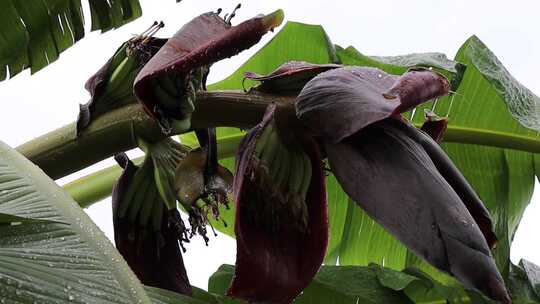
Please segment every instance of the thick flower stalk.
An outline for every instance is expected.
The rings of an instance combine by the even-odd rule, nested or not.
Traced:
[[[428,100],[448,93],[450,87],[444,77],[429,71],[414,71],[397,78],[375,68],[349,67],[337,69],[320,74],[307,83],[298,98],[296,106],[298,116],[312,132],[321,135],[332,171],[348,195],[375,220],[384,227],[411,250],[437,268],[454,276],[466,287],[477,289],[493,299],[506,303],[511,303],[502,278],[497,269],[490,250],[494,247],[497,241],[487,209],[463,176],[435,141],[428,135],[409,124],[399,113]]]
[[[257,303],[289,303],[306,287],[320,267],[324,257],[328,241],[328,222],[325,185],[321,155],[314,140],[295,131],[295,127],[288,124],[286,118],[282,119],[275,105],[269,106],[262,122],[252,129],[243,140],[237,154],[236,171],[234,182],[234,196],[236,207],[235,233],[237,240],[237,258],[234,278],[229,289],[228,295]]]

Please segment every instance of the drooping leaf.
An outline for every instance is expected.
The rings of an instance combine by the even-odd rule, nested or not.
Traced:
[[[530,284],[534,291],[537,296],[540,297],[540,266],[536,265],[533,263],[526,260],[522,259],[519,264],[521,265],[519,265],[524,271]]]
[[[509,299],[502,279],[491,256],[490,249],[474,217],[469,212],[466,202],[461,200],[462,189],[454,186],[454,182],[446,179],[445,171],[439,172],[438,160],[431,158],[432,153],[428,151],[408,133],[419,132],[396,120],[389,119],[372,125],[336,144],[325,144],[331,167],[346,192],[372,217],[414,252],[439,269],[452,274],[468,287],[480,290],[490,297],[508,304]]]
[[[275,105],[270,105],[262,121],[245,136],[238,150],[234,186],[234,196],[236,209],[235,230],[237,241],[237,257],[235,275],[228,292],[229,296],[257,302],[288,303],[298,295],[311,280],[319,268],[323,260],[328,240],[328,226],[325,186],[320,153],[313,138],[305,138],[290,125],[283,121]]]
[[[3,301],[24,302],[41,301],[59,303],[90,302],[109,303],[151,303],[138,281],[127,265],[102,233],[73,200],[40,170],[19,154],[4,144],[0,144],[0,204],[6,214],[38,220],[38,222],[23,222],[18,225],[0,225],[0,288]]]
[[[468,65],[461,84],[454,96],[439,99],[434,108],[435,113],[449,116],[449,128],[454,127],[489,132],[495,132],[537,140],[538,133],[522,126],[519,121],[533,127],[536,114],[531,109],[537,97],[511,77],[496,57],[479,39],[473,36],[465,42],[456,55],[456,60]],[[510,245],[522,215],[531,198],[534,185],[535,168],[533,154],[525,152],[474,145],[460,145],[452,143],[444,143],[443,147],[459,169],[464,175],[484,202],[492,215],[496,234],[499,240],[497,248],[494,253],[498,265],[504,277],[508,274],[510,266],[509,257]],[[422,119],[418,109],[413,120],[419,123]],[[428,103],[426,107],[433,107]]]
[[[137,18],[143,14],[138,0],[93,0],[89,2],[92,16],[92,30],[101,30],[101,32],[105,32],[111,29],[119,27]]]
[[[233,56],[257,43],[265,33],[282,23],[283,12],[279,10],[269,15],[252,18],[236,26],[231,26],[230,21],[222,19],[217,13],[211,12],[203,14],[189,22],[176,33],[148,63],[136,77],[134,85],[135,95],[143,105],[147,113],[158,121],[165,129],[174,128],[188,129],[190,116],[195,107],[195,92],[204,89],[209,65],[222,59]]]
[[[70,47],[84,36],[84,19],[82,11],[81,0],[39,0],[17,1],[8,0],[0,2],[0,80],[14,76],[26,68],[31,68],[32,73],[36,72],[57,59],[60,53]],[[100,30],[104,31],[121,26],[135,19],[141,15],[141,8],[138,0],[98,0],[89,1],[92,15],[92,30]]]

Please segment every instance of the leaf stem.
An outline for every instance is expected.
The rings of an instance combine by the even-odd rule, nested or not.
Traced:
[[[146,114],[138,103],[133,103],[105,114],[95,119],[77,138],[75,122],[55,130],[32,140],[18,147],[17,150],[37,165],[53,179],[57,179],[77,171],[116,154],[137,147],[136,135],[148,141],[156,141],[165,137],[158,125]],[[248,128],[258,123],[264,112],[267,105],[273,102],[288,102],[289,98],[252,93],[245,93],[241,91],[215,91],[211,92],[200,92],[197,97],[197,109],[192,115],[192,128],[201,128],[217,126]]]
[[[456,143],[480,145],[525,151],[535,153],[540,153],[540,137],[530,137],[490,130],[456,126],[449,125],[445,135],[443,141]]]
[[[75,122],[46,134],[20,146],[16,149],[36,164],[52,178],[57,179],[79,170],[118,153],[134,148],[137,144],[135,138],[139,136],[149,141],[155,141],[165,137],[156,123],[149,118],[138,104],[134,103],[98,117],[78,138],[75,132]],[[291,103],[291,98],[249,92],[235,91],[198,92],[197,101],[197,109],[192,115],[192,128],[200,128],[226,126],[247,129],[258,123],[263,115],[268,104],[275,102],[284,104]],[[482,145],[540,153],[540,137],[529,137],[484,129],[479,129],[449,125],[444,141],[450,142]]]

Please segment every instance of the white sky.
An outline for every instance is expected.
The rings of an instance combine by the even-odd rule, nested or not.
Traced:
[[[322,25],[333,42],[344,47],[352,44],[362,53],[370,55],[396,55],[419,52],[443,52],[451,59],[463,42],[474,33],[494,52],[516,78],[535,93],[540,95],[540,78],[536,75],[540,68],[540,21],[538,17],[540,2],[534,0],[526,1],[478,1],[456,0],[452,1],[430,0],[405,1],[399,0],[356,1],[288,0],[252,0],[244,2],[235,19],[236,23],[260,13],[269,13],[278,8],[284,9],[286,20],[290,20]],[[183,0],[179,5],[173,0],[141,0],[143,8],[143,17],[117,30],[102,34],[92,33],[62,54],[59,60],[31,77],[25,72],[8,81],[0,82],[0,99],[3,104],[0,116],[0,139],[13,147],[73,121],[77,117],[79,103],[85,103],[90,97],[83,87],[86,80],[111,57],[117,47],[131,36],[144,30],[155,20],[163,20],[166,26],[158,36],[169,37],[185,23],[201,13],[222,7],[228,13],[240,0]],[[184,258],[192,284],[206,289],[208,277],[223,263],[235,263],[235,241],[225,235],[211,239],[210,248],[205,248],[203,239],[195,239],[189,246]],[[540,228],[540,194],[537,190],[532,203],[527,209],[515,239],[512,250],[512,260],[517,263],[521,257],[540,265],[540,248],[537,242],[537,232]],[[228,75],[271,38],[272,34],[268,34],[257,46],[233,58],[214,65],[208,83],[214,82]],[[112,239],[110,199],[91,207],[87,211],[108,237]],[[107,167],[115,162],[106,160],[79,173],[62,179],[61,184],[100,168]],[[87,16],[87,29],[90,20]]]

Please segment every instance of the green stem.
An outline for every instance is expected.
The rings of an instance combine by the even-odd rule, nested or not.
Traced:
[[[134,103],[104,114],[96,119],[77,138],[75,122],[46,134],[17,147],[18,151],[37,165],[53,179],[57,179],[77,171],[116,154],[137,147],[136,137],[139,136],[150,141],[156,141],[165,137],[156,123],[146,114],[138,103]],[[288,98],[262,94],[246,93],[239,91],[200,92],[197,97],[197,109],[192,115],[192,128],[202,128],[216,126],[224,126],[244,128],[248,128],[258,123],[264,113],[266,106],[272,102],[284,103],[288,102]]]
[[[70,195],[82,208],[86,208],[97,202],[102,200],[111,195],[114,185],[122,173],[122,169],[117,165],[115,165],[93,173],[66,184],[64,188]],[[245,134],[237,134],[223,137],[218,139],[218,159],[225,159],[234,156],[240,142],[244,135]],[[144,157],[140,157],[133,160],[135,164],[139,164],[143,162]],[[196,148],[199,144],[192,144],[190,148]]]
[[[454,126],[449,126],[445,134],[444,141],[456,143],[474,144],[527,151],[536,153],[540,153],[540,140],[522,136],[506,133],[487,130]],[[111,194],[113,186],[121,173],[121,168],[118,166],[112,166],[79,179],[68,184],[64,187],[77,202],[84,208],[107,197]],[[234,155],[241,139],[244,135],[233,135],[220,138],[218,141],[218,157],[222,159],[230,157]],[[142,161],[142,157],[135,160],[137,164]],[[193,143],[191,148],[196,148],[198,144]]]
[[[455,126],[449,126],[446,132],[443,140],[447,142],[482,145],[487,146],[525,151],[535,153],[540,153],[540,138],[535,138],[500,132],[489,130]]]
[[[18,147],[17,150],[36,164],[54,179],[62,177],[116,154],[136,147],[136,135],[150,141],[155,141],[165,137],[155,122],[145,114],[141,107],[137,104],[131,104],[98,117],[78,138],[75,134],[75,123],[63,127],[35,139]],[[197,97],[197,108],[191,117],[192,128],[199,128],[225,126],[244,128],[250,128],[259,122],[265,111],[267,105],[273,102],[290,104],[290,98],[237,91],[200,92]],[[460,143],[475,144],[540,153],[540,139],[483,129],[449,126],[444,141]]]

